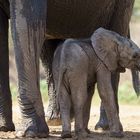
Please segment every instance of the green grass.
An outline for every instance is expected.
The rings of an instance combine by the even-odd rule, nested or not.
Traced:
[[[137,97],[137,96],[132,86],[131,82],[127,82],[123,83],[123,84],[119,86],[118,96],[119,104],[126,105],[140,105],[140,97]],[[93,101],[91,102],[95,105],[99,105],[100,103],[100,99],[97,91],[96,89],[95,94],[93,97]]]
[[[140,0],[135,0],[134,8],[133,11],[132,20],[135,21],[140,20]]]
[[[17,93],[18,91],[17,86],[16,86],[12,84],[10,85],[12,96],[12,101],[15,101],[13,102],[17,101]]]
[[[140,96],[138,99],[137,96],[133,88],[131,83],[130,82],[127,82],[123,83],[121,86],[120,84],[119,91],[119,100],[121,104],[127,104],[140,105]]]
[[[41,92],[43,99],[44,102],[47,102],[48,100],[48,90],[46,82],[46,80],[41,80],[40,84],[41,86]]]
[[[137,97],[132,87],[132,86],[131,82],[126,82],[122,84],[119,87],[119,95],[118,93],[119,97],[118,95],[119,100],[119,104],[123,104],[136,105],[140,105],[140,96],[138,99]],[[48,96],[47,91],[48,93],[46,82],[47,81],[43,80],[40,82],[41,88],[41,95],[42,93],[43,102],[47,103],[46,102],[48,101]],[[16,103],[17,99],[17,87],[13,85],[11,85],[12,97],[13,101],[15,101]],[[95,105],[99,105],[100,103],[100,98],[99,98],[97,90],[96,90],[94,95],[92,103]]]

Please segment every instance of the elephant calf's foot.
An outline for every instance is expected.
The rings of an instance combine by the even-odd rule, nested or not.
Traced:
[[[71,132],[69,131],[62,131],[61,137],[64,138],[72,138]]]
[[[88,136],[88,132],[85,130],[79,130],[75,132],[76,137],[81,140],[87,137]]]
[[[124,135],[122,131],[118,131],[120,132],[110,132],[110,137],[113,137],[120,138],[124,137]]]
[[[32,138],[36,137],[43,138],[48,137],[49,131],[49,129],[45,121],[45,119],[41,118],[37,117],[39,118],[29,119],[25,119],[22,123],[22,128],[21,130],[17,130],[16,136],[19,137],[25,137]]]
[[[119,129],[112,131],[114,130],[110,129],[110,137],[113,137],[120,138],[124,136],[123,132],[123,128],[121,123],[119,123]]]
[[[13,122],[10,123],[9,121],[8,124],[2,125],[0,125],[0,131],[6,132],[11,131],[15,131],[15,127]]]

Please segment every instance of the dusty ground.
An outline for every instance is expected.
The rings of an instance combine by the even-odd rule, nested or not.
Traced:
[[[120,106],[120,118],[124,128],[124,138],[121,138],[121,140],[140,140],[140,106]],[[98,140],[116,140],[116,138],[110,138],[108,134],[108,132],[103,132],[95,131],[94,128],[95,124],[98,120],[99,114],[99,107],[95,106],[93,106],[91,112],[91,116],[90,120],[89,125],[90,130],[92,131],[88,138],[84,140],[93,140],[91,139]],[[46,138],[48,140],[61,140],[60,136],[61,130],[61,126],[49,126],[50,130],[50,137]],[[16,125],[17,127],[19,124],[20,116],[20,112],[17,106],[14,106],[13,110],[14,114],[14,122]],[[3,139],[17,139],[15,135],[15,132],[10,132],[4,133],[0,132],[0,138]],[[72,125],[73,127],[73,122]],[[68,139],[71,140],[73,139]]]

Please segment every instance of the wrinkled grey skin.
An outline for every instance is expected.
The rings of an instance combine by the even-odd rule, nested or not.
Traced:
[[[15,130],[15,127],[12,120],[12,104],[10,88],[9,81],[9,57],[8,40],[8,29],[9,25],[8,21],[9,17],[9,13],[8,9],[9,9],[8,1],[4,0],[0,0],[0,131],[11,131]]]
[[[41,97],[40,93],[39,80],[39,59],[41,48],[43,44],[46,37],[50,39],[65,39],[70,37],[77,38],[86,38],[90,36],[97,28],[102,26],[106,28],[117,32],[124,36],[128,36],[128,30],[130,18],[131,17],[134,0],[84,0],[78,0],[74,1],[68,0],[69,1],[51,0],[10,0],[11,11],[11,16],[12,34],[14,42],[17,68],[18,72],[19,97],[19,101],[23,117],[23,119],[26,123],[21,124],[24,129],[21,129],[23,136],[35,137],[33,136],[46,137],[48,134],[48,128],[45,122],[43,106]],[[117,77],[114,83],[114,88],[116,94],[117,91],[119,75],[115,73],[115,77]],[[49,68],[51,71],[51,58],[50,61],[45,62],[49,64]],[[53,85],[51,80],[52,88],[53,90]]]
[[[60,108],[60,112],[62,120],[62,137],[65,138],[71,137],[70,111],[70,108],[73,107],[75,112],[75,132],[78,137],[86,137],[88,132],[89,132],[88,128],[88,124],[90,113],[91,100],[92,98],[95,85],[97,83],[98,92],[103,103],[106,111],[109,122],[110,132],[110,136],[119,137],[123,136],[122,131],[122,126],[120,122],[117,107],[115,101],[114,93],[111,81],[111,73],[121,68],[125,68],[134,69],[140,70],[140,50],[136,44],[130,40],[121,36],[118,34],[102,28],[98,28],[93,34],[90,40],[80,40],[68,39],[57,48],[54,55],[53,64],[53,75],[56,89],[58,105]]]
[[[54,85],[52,71],[52,63],[54,52],[60,42],[62,42],[65,40],[57,39],[49,39],[51,40],[46,40],[41,50],[41,55],[40,55],[43,66],[44,66],[47,78],[45,79],[47,79],[48,91],[49,104],[47,109],[47,113],[45,115],[47,118],[47,123],[50,125],[54,124],[54,121],[57,121],[57,123],[61,124],[60,118],[57,112],[56,103],[56,94],[54,89]],[[56,123],[55,124],[56,126]]]

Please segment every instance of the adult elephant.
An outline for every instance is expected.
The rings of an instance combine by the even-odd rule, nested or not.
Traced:
[[[39,57],[42,46],[46,37],[53,39],[63,39],[71,37],[76,38],[84,38],[88,37],[99,27],[103,27],[117,32],[124,36],[128,36],[128,28],[134,2],[134,0],[84,0],[79,0],[75,1],[69,0],[65,1],[51,0],[14,0],[10,0],[11,10],[11,15],[12,33],[15,47],[16,61],[18,72],[19,97],[19,101],[23,117],[24,123],[21,124],[25,126],[20,130],[24,133],[19,133],[23,136],[35,137],[33,136],[46,137],[48,134],[48,129],[47,125],[45,121],[44,113],[42,101],[40,93],[39,80]],[[114,72],[111,76],[116,78],[112,81],[115,82],[114,90],[117,92],[119,74],[117,71],[114,75]],[[52,46],[56,46],[57,44]],[[50,61],[47,63],[51,63]]]

